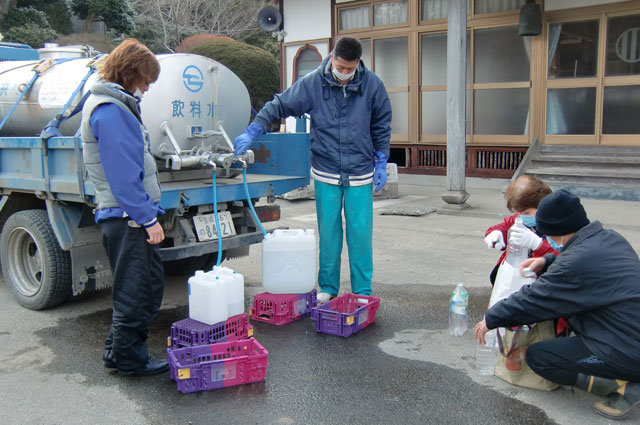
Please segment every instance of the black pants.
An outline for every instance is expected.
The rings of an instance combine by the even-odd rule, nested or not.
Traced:
[[[162,302],[164,286],[164,274],[158,245],[151,245],[145,241],[148,237],[146,230],[141,227],[130,227],[128,218],[104,220],[100,225],[105,249],[110,262],[113,276],[113,312],[111,328],[105,342],[105,350],[112,350],[117,367],[121,370],[131,370],[145,365],[149,357],[146,343],[149,323],[156,317]]]
[[[640,373],[631,361],[621,361],[621,359],[602,359],[595,355],[584,345],[579,337],[568,337],[566,338],[556,338],[531,345],[526,352],[526,360],[531,369],[537,374],[555,383],[562,385],[575,385],[579,373],[615,379],[625,380],[635,382],[640,382]]]

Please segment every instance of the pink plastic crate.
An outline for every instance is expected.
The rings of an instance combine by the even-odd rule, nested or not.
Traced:
[[[328,302],[313,308],[311,315],[312,320],[314,320],[317,332],[325,333],[340,336],[347,337],[367,326],[375,321],[377,311],[380,304],[380,298],[347,293],[339,296]],[[367,303],[359,302],[358,299],[367,300]]]
[[[317,302],[316,295],[316,289],[306,294],[273,294],[266,292],[255,295],[250,309],[249,314],[251,320],[280,325],[292,322],[310,313],[312,308],[316,306]]]
[[[178,391],[185,393],[221,388],[261,381],[265,379],[268,362],[268,351],[253,338],[200,346],[167,349],[167,358],[170,368],[170,377],[176,381]]]
[[[173,323],[171,330],[171,335],[168,339],[168,346],[174,348],[202,345],[248,338],[253,336],[253,326],[249,324],[247,312],[231,317],[225,321],[213,325],[209,325],[189,318]]]

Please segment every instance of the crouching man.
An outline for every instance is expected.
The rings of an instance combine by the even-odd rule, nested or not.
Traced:
[[[628,241],[615,231],[604,229],[598,220],[590,223],[579,198],[564,190],[559,190],[543,198],[536,213],[537,230],[547,237],[561,254],[528,259],[521,264],[521,271],[526,267],[537,273],[538,279],[489,309],[475,329],[476,338],[483,343],[487,330],[534,323],[566,316],[575,336],[544,341],[531,345],[526,352],[526,362],[535,373],[557,384],[577,387],[602,396],[608,396],[608,400],[595,403],[593,407],[596,412],[611,419],[622,419],[640,405],[640,260]]]

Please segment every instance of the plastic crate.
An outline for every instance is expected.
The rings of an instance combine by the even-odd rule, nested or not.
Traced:
[[[262,381],[265,377],[268,364],[268,351],[253,338],[199,346],[167,349],[167,358],[170,368],[170,377],[176,381],[178,391],[185,393],[222,388],[249,383]]]
[[[306,294],[273,294],[266,292],[255,295],[250,309],[249,314],[251,320],[280,325],[289,323],[311,313],[311,309],[317,305],[316,289]]]
[[[212,325],[208,325],[204,323],[188,318],[182,320],[174,323],[171,327],[171,334],[168,338],[168,346],[174,348],[203,345],[249,338],[253,336],[253,326],[249,324],[247,312],[231,317],[224,322]]]
[[[380,299],[376,297],[359,295],[348,293],[339,296],[328,302],[320,305],[312,309],[311,317],[314,321],[317,332],[347,337],[367,326],[375,321],[377,311],[380,304]],[[357,301],[359,299],[364,299],[369,302],[364,303]]]

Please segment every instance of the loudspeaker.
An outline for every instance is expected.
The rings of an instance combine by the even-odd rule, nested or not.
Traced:
[[[280,25],[282,21],[282,17],[278,9],[272,6],[266,6],[259,12],[258,17],[258,25],[264,30],[268,31],[272,31],[277,30]]]

